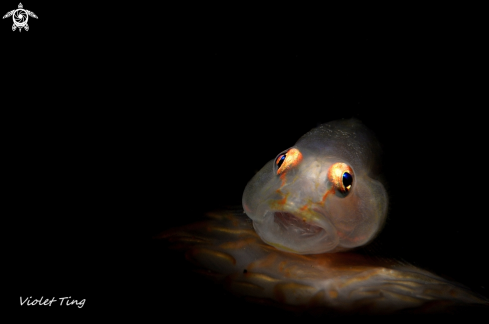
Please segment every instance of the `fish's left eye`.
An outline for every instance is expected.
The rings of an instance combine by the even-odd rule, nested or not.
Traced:
[[[297,149],[296,148],[292,148],[282,153],[281,153],[276,157],[274,166],[274,170],[277,175],[279,175],[296,166],[302,161],[302,156],[301,152]]]
[[[342,197],[346,197],[351,190],[354,180],[354,174],[352,168],[348,165],[344,163],[335,163],[329,168],[328,175],[328,179],[334,188],[336,195]]]

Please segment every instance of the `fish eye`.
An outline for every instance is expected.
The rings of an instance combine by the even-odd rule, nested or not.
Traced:
[[[274,168],[274,172],[279,175],[292,168],[298,165],[302,160],[302,155],[299,150],[295,148],[290,149],[280,153],[275,159]]]
[[[328,175],[328,181],[331,183],[336,195],[340,197],[346,197],[351,190],[354,180],[354,175],[353,171],[350,166],[344,163],[335,163],[329,168]]]
[[[277,167],[279,170],[284,161],[286,157],[286,154],[284,153],[282,154],[281,154],[277,157],[276,162]]]

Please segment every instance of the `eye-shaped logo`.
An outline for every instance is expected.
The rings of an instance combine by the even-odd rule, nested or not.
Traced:
[[[14,24],[12,26],[12,31],[14,31],[18,28],[20,33],[23,27],[27,32],[29,29],[29,27],[27,23],[28,19],[29,15],[30,16],[37,19],[39,17],[32,12],[28,10],[23,9],[23,5],[19,2],[18,8],[9,12],[3,16],[3,19],[12,16]]]

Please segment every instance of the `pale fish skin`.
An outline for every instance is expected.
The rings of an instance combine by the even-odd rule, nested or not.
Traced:
[[[232,210],[209,213],[209,217],[201,222],[170,230],[157,236],[170,242],[173,248],[183,250],[187,259],[196,266],[196,271],[222,284],[229,291],[239,296],[286,307],[321,310],[327,313],[336,312],[380,314],[409,311],[425,313],[437,313],[461,305],[489,305],[487,299],[458,284],[404,262],[372,255],[370,243],[383,227],[387,215],[388,198],[384,188],[374,172],[380,147],[375,137],[358,119],[335,121],[321,125],[300,138],[296,144],[265,165],[250,181],[243,192],[243,210]],[[350,176],[344,177],[345,169]]]

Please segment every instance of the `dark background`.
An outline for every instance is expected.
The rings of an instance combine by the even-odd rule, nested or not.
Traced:
[[[253,316],[256,309],[210,289],[192,277],[152,237],[164,229],[196,221],[209,210],[240,204],[242,192],[248,180],[269,160],[293,144],[304,133],[322,123],[341,118],[357,117],[376,133],[383,148],[383,168],[390,201],[388,221],[380,237],[389,253],[464,284],[488,298],[486,222],[486,123],[481,114],[487,105],[479,21],[460,11],[420,10],[404,11],[382,8],[354,8],[232,7],[187,4],[178,8],[153,4],[69,7],[47,6],[37,3],[22,3],[40,19],[29,18],[30,31],[11,32],[11,18],[2,20],[2,122],[5,202],[4,229],[7,234],[8,269],[13,271],[12,305],[19,305],[18,296],[87,298],[84,308],[18,307],[19,312],[86,314],[101,311],[108,316],[163,316],[172,312],[184,317],[204,315],[226,320],[228,315],[216,311],[226,308]],[[3,14],[18,6],[2,4]],[[179,291],[189,291],[188,305]]]

